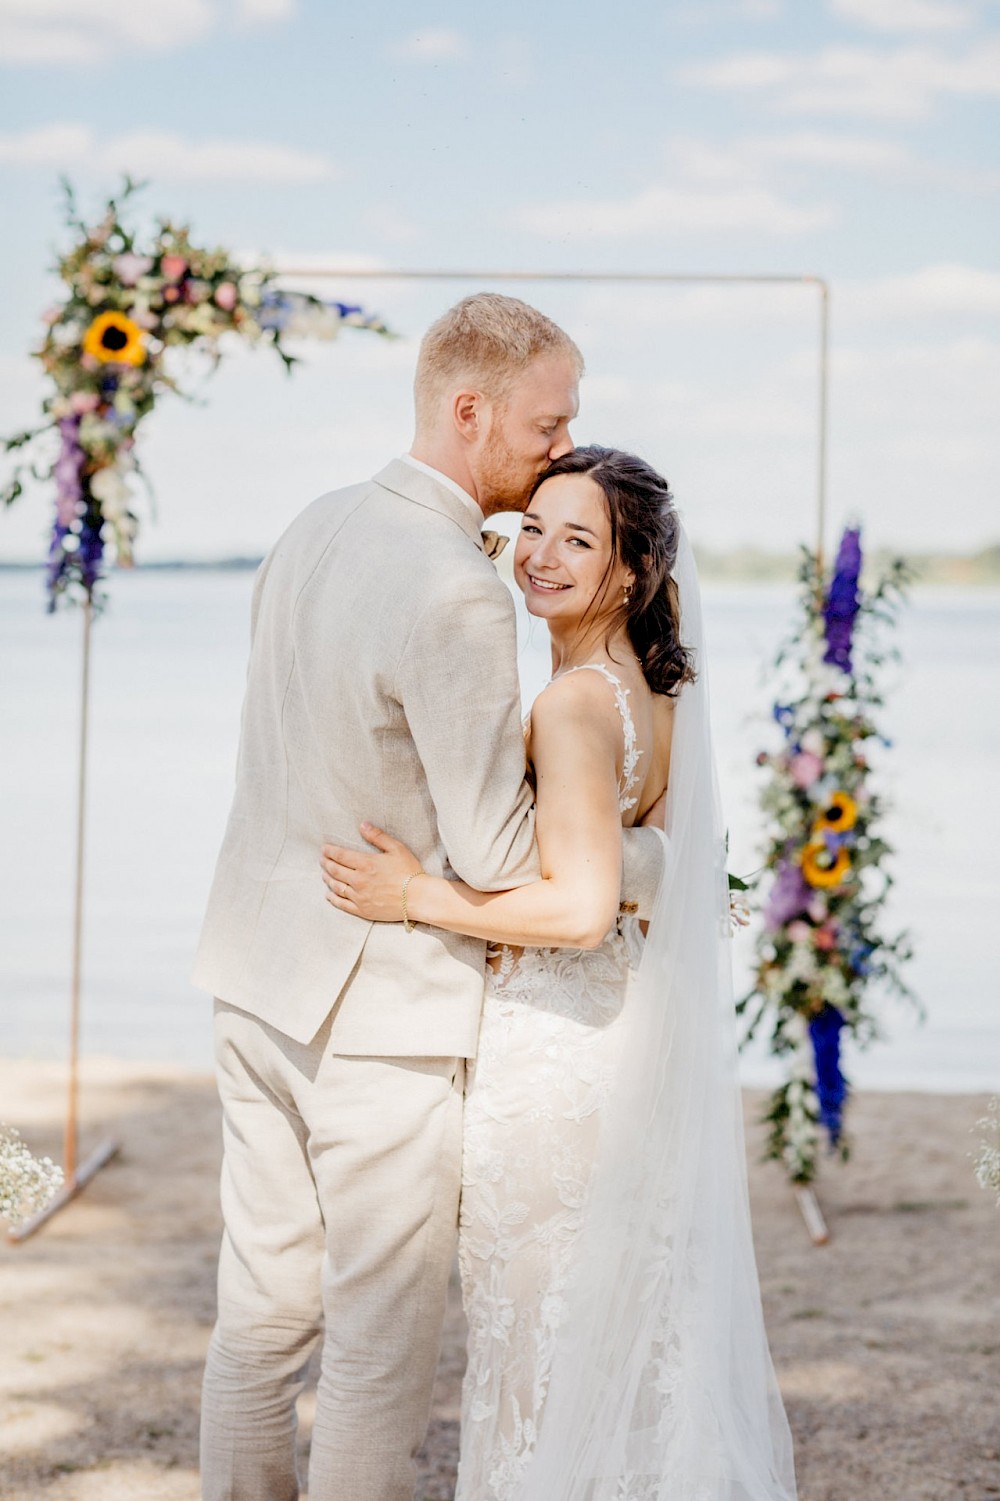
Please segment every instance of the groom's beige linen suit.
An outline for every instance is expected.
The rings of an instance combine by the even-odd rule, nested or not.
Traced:
[[[320,497],[293,522],[260,569],[253,597],[251,650],[234,801],[211,893],[193,978],[216,997],[216,1039],[225,1139],[218,1321],[206,1370],[201,1471],[206,1501],[290,1501],[297,1495],[292,1404],[322,1326],[325,1336],[310,1469],[310,1501],[408,1501],[426,1424],[457,1216],[463,1061],[475,1053],[483,988],[483,942],[427,928],[364,923],[327,903],[317,860],[323,841],[359,846],[358,821],[366,816],[410,845],[428,872],[459,877],[480,890],[504,889],[536,878],[532,799],[524,777],[513,603],[484,552],[473,508],[431,475],[397,459],[371,481]],[[647,900],[658,875],[660,842],[637,835],[627,846],[626,890]]]

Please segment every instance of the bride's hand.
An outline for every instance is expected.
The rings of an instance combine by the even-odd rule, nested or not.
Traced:
[[[398,922],[403,921],[402,890],[406,877],[422,871],[421,863],[404,844],[370,823],[361,823],[361,835],[378,853],[363,853],[333,845],[323,845],[320,862],[328,900],[335,907],[369,921]]]

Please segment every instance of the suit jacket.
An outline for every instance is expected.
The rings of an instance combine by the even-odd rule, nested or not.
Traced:
[[[399,924],[370,924],[327,903],[318,863],[323,841],[359,848],[358,820],[366,816],[410,845],[429,873],[457,876],[484,892],[525,884],[538,876],[531,791],[526,783],[516,664],[515,614],[508,590],[485,555],[473,515],[446,486],[397,459],[371,481],[319,497],[292,523],[265,560],[256,580],[252,610],[252,640],[234,799],[215,874],[193,975],[194,983],[301,1042],[310,1041],[333,1009],[330,1048],[342,1054],[394,1056],[474,1056],[483,994],[484,943],[477,939],[420,926],[408,935]]]

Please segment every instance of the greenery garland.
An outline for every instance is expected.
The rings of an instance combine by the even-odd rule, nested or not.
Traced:
[[[52,382],[40,426],[5,439],[5,450],[25,453],[0,495],[3,505],[11,505],[23,492],[25,474],[56,484],[56,513],[50,540],[47,579],[51,610],[62,596],[94,599],[107,551],[121,565],[131,565],[139,522],[133,508],[134,479],[142,474],[136,451],[136,430],[164,392],[180,392],[169,366],[171,349],[195,346],[219,365],[226,336],[237,335],[247,344],[272,347],[289,371],[296,362],[283,345],[285,337],[333,338],[343,325],[390,335],[385,323],[358,307],[279,289],[273,269],[238,265],[227,251],[196,246],[188,228],[161,218],[154,233],[144,238],[123,222],[122,208],[140,186],[126,178],[122,193],[109,200],[100,221],[90,226],[79,215],[71,186],[65,181],[66,221],[75,239],[57,265],[67,290],[64,299],[44,314],[45,336],[35,354]]]
[[[860,528],[844,531],[832,576],[827,580],[815,556],[802,549],[798,622],[774,662],[781,694],[772,712],[783,739],[777,749],[760,752],[756,761],[768,774],[759,802],[769,821],[762,876],[766,889],[752,990],[737,1003],[748,1041],[765,1024],[770,1027],[770,1050],[787,1064],[787,1080],[771,1095],[765,1117],[770,1129],[766,1156],[783,1162],[792,1181],[805,1184],[814,1178],[824,1128],[832,1150],[848,1156],[842,1120],[848,1085],[840,1069],[839,1040],[844,1029],[863,1046],[880,1034],[871,994],[886,990],[915,1001],[900,972],[912,951],[907,933],[888,936],[882,930],[882,906],[893,881],[886,862],[892,852],[880,829],[885,804],[871,782],[870,747],[882,740],[875,720],[881,707],[880,668],[897,654],[883,645],[884,628],[894,625],[910,578],[905,564],[897,559],[868,592],[862,589]]]

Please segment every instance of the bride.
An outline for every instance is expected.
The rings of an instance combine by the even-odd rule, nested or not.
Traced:
[[[537,482],[516,546],[515,577],[531,612],[549,624],[554,674],[525,725],[527,752],[536,786],[540,881],[493,895],[425,874],[405,846],[369,824],[361,827],[377,858],[327,845],[322,862],[330,902],[365,919],[427,924],[491,941],[479,1051],[466,1101],[459,1256],[469,1333],[457,1501],[787,1501],[795,1495],[790,1438],[767,1347],[751,1240],[734,1050],[723,832],[715,786],[698,586],[693,561],[665,481],[639,458],[592,446],[557,460]],[[646,936],[633,916],[619,914],[621,827],[656,815],[665,791],[669,859]]]

